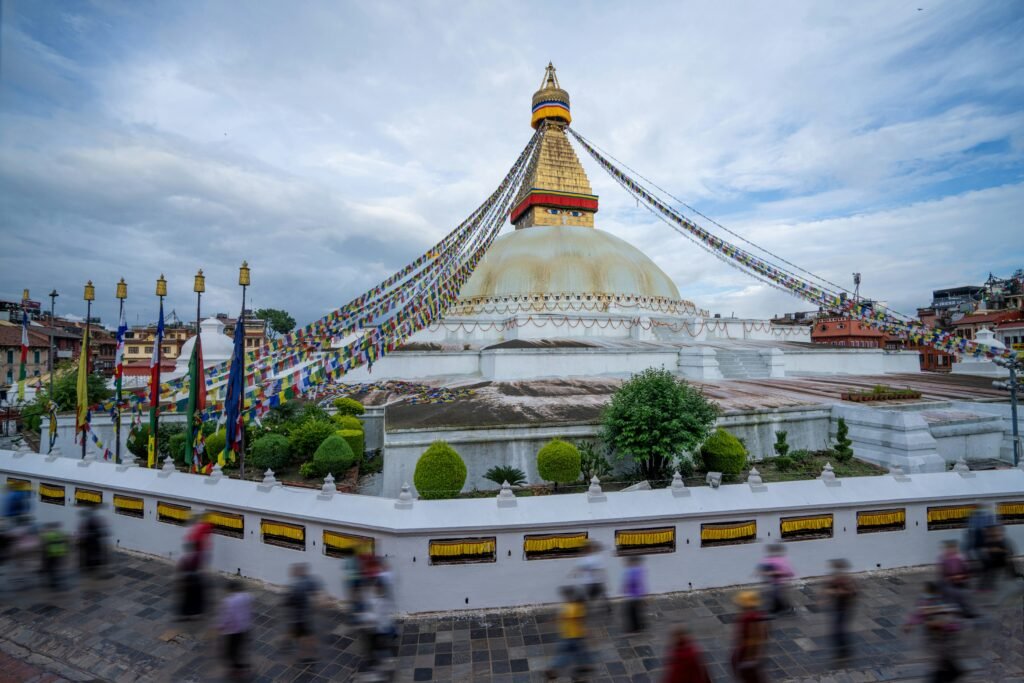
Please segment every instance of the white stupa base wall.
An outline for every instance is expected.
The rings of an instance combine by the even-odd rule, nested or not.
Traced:
[[[676,496],[671,489],[608,493],[597,503],[584,494],[521,498],[511,506],[499,506],[495,499],[417,501],[402,509],[392,499],[340,494],[324,497],[314,490],[279,487],[260,488],[256,483],[110,465],[0,451],[0,476],[28,480],[33,492],[33,511],[40,522],[58,522],[68,531],[79,523],[74,491],[80,487],[100,492],[104,501],[99,513],[109,525],[111,542],[120,547],[172,559],[179,558],[185,527],[157,520],[157,502],[188,506],[193,513],[213,510],[243,515],[244,529],[241,537],[214,536],[211,563],[216,570],[279,584],[286,583],[291,563],[306,562],[332,594],[341,594],[341,561],[324,553],[323,532],[327,530],[372,537],[376,553],[386,557],[395,575],[397,609],[404,613],[553,603],[575,564],[573,558],[528,560],[523,553],[525,534],[584,532],[607,549],[608,582],[614,592],[621,585],[623,561],[615,556],[616,531],[655,528],[672,529],[675,543],[669,552],[644,555],[651,593],[662,593],[749,583],[767,542],[779,541],[781,519],[797,515],[832,514],[832,537],[786,542],[789,557],[799,577],[824,575],[832,558],[848,558],[855,572],[933,563],[942,540],[962,538],[960,529],[929,530],[928,507],[1021,501],[1024,484],[1024,470],[981,471],[964,476],[954,472],[841,479],[836,486],[819,480],[769,484],[756,492],[745,484],[693,488],[688,496]],[[493,537],[496,551],[490,561],[455,565],[433,563],[428,550],[431,540]],[[702,523],[755,522],[756,538],[753,542],[702,548]],[[857,512],[897,508],[905,511],[904,529],[858,534]],[[301,526],[305,537],[298,550],[267,544],[260,530],[263,520]],[[142,518],[116,514],[110,505],[115,494],[143,499]],[[40,483],[64,488],[63,505],[39,501]],[[1024,525],[1009,525],[1008,536],[1018,549],[1024,546]]]

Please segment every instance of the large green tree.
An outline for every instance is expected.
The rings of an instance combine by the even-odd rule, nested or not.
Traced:
[[[290,314],[283,310],[270,308],[260,308],[255,313],[256,317],[268,322],[269,336],[273,339],[279,334],[286,334],[294,329],[296,325],[296,321]]]
[[[616,459],[632,461],[646,478],[653,481],[667,478],[669,467],[674,459],[696,448],[708,436],[718,414],[718,406],[707,399],[700,391],[683,380],[676,378],[669,370],[649,368],[625,382],[614,395],[603,415],[603,438],[612,450]]]

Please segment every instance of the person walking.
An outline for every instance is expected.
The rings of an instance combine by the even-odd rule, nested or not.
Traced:
[[[644,604],[646,593],[646,572],[642,562],[643,558],[638,555],[628,556],[626,561],[627,565],[623,577],[623,592],[625,596],[624,609],[624,620],[626,633],[637,633],[644,630],[645,626],[644,611]]]
[[[78,534],[79,565],[81,571],[85,574],[90,575],[103,568],[105,557],[105,548],[107,532],[105,524],[92,506],[87,506],[82,509],[82,514]]]
[[[588,541],[584,553],[577,562],[572,574],[579,581],[582,592],[581,597],[585,600],[592,611],[596,612],[596,606],[598,602],[602,603],[603,611],[607,614],[611,614],[611,608],[606,589],[606,572],[600,544],[594,541]]]
[[[42,569],[48,585],[52,590],[61,590],[63,586],[64,561],[68,551],[67,537],[61,529],[59,523],[53,522],[46,524],[40,538],[40,546],[42,553]]]
[[[767,635],[765,617],[760,610],[760,598],[757,592],[752,590],[743,590],[736,595],[735,602],[742,610],[736,621],[735,642],[731,662],[732,669],[737,680],[743,683],[761,683],[765,680],[762,671],[762,655]]]
[[[995,524],[986,528],[985,539],[980,551],[982,566],[980,585],[982,591],[989,592],[996,588],[1001,575],[1012,580],[1019,576],[1013,559],[1015,552],[1011,543],[1006,537],[1003,525]]]
[[[825,586],[825,592],[830,602],[832,633],[832,638],[836,660],[843,660],[850,656],[848,625],[857,594],[856,585],[848,573],[849,565],[848,561],[844,559],[835,559],[830,561],[831,571]]]
[[[201,617],[205,611],[205,580],[202,570],[202,561],[201,556],[194,543],[186,542],[185,552],[177,565],[177,580],[179,595],[179,618],[183,620],[189,620]]]
[[[902,627],[905,632],[910,632],[912,628],[919,625],[923,626],[927,648],[933,662],[933,669],[930,679],[933,683],[951,683],[962,677],[964,670],[957,660],[956,649],[956,638],[961,629],[955,606],[946,600],[939,585],[932,581],[927,581],[923,593]]]
[[[199,565],[201,569],[206,567],[210,560],[212,552],[212,541],[213,525],[202,515],[193,515],[189,522],[189,527],[185,535],[184,540],[186,544],[191,544],[198,556]]]
[[[557,653],[546,672],[546,677],[550,680],[557,679],[561,670],[570,667],[573,675],[584,674],[590,670],[590,658],[586,643],[586,619],[587,609],[586,604],[579,590],[572,586],[566,586],[561,589],[563,603],[559,610],[557,618],[560,637]]]
[[[252,598],[239,579],[231,579],[228,584],[228,592],[221,602],[218,623],[224,646],[224,657],[230,680],[245,681],[248,669],[246,654],[247,637],[252,625]]]
[[[969,595],[969,581],[970,577],[968,564],[960,552],[956,540],[945,540],[943,544],[943,550],[939,558],[938,565],[940,582],[939,587],[946,600],[957,606],[964,617],[972,620],[976,615],[970,604]]]
[[[769,613],[773,616],[792,613],[794,610],[787,599],[787,588],[789,581],[796,575],[786,556],[786,551],[783,545],[778,543],[774,543],[767,546],[766,555],[759,566],[759,570],[767,585],[769,597]]]
[[[669,650],[667,658],[668,666],[662,683],[710,683],[710,679],[704,660],[704,653],[685,627],[677,626],[671,636]]]
[[[290,632],[296,643],[296,652],[300,662],[312,662],[316,660],[316,641],[314,623],[314,604],[321,590],[320,582],[309,573],[308,565],[304,563],[292,564],[290,572],[292,580],[286,598],[286,605],[290,618]]]

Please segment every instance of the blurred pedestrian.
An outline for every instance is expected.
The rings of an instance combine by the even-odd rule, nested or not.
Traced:
[[[79,569],[85,574],[90,575],[102,568],[105,561],[105,549],[107,533],[106,525],[98,514],[93,506],[82,507],[82,513],[78,533]]]
[[[17,486],[7,485],[4,500],[4,516],[11,520],[16,522],[21,518],[27,517],[31,511],[31,496],[30,491],[26,488],[22,488]]]
[[[286,605],[290,619],[290,634],[295,639],[298,659],[302,662],[313,662],[316,657],[316,642],[314,622],[314,604],[321,591],[320,581],[310,574],[308,566],[304,562],[291,565],[291,579],[286,598]]]
[[[68,544],[67,537],[61,529],[59,523],[52,522],[45,525],[44,529],[40,536],[40,548],[42,552],[42,563],[43,573],[50,588],[54,590],[61,590],[63,586],[64,563],[68,550]]]
[[[586,621],[587,607],[579,590],[572,586],[566,586],[561,589],[563,601],[557,616],[559,632],[561,638],[556,655],[546,673],[548,680],[555,680],[561,670],[570,667],[574,675],[584,674],[590,670],[590,656],[586,644]]]
[[[193,515],[190,520],[188,529],[183,540],[185,544],[191,544],[198,556],[198,560],[201,568],[205,568],[208,564],[210,560],[212,552],[212,539],[213,525],[206,519],[204,515]]]
[[[795,611],[788,601],[787,592],[788,583],[796,575],[786,556],[786,549],[782,544],[772,543],[767,546],[766,555],[759,566],[761,574],[768,588],[769,602],[768,609],[772,616],[791,613]]]
[[[735,642],[731,661],[732,669],[738,681],[745,683],[760,683],[765,680],[762,671],[762,655],[767,636],[767,629],[764,615],[760,610],[760,598],[757,592],[752,590],[743,590],[736,595],[735,602],[742,610],[736,621]]]
[[[996,519],[990,507],[986,504],[982,503],[973,508],[969,517],[963,547],[966,558],[972,565],[971,569],[976,572],[981,572],[983,561],[982,554],[988,528],[996,523]]]
[[[904,632],[908,632],[917,625],[923,625],[927,648],[933,662],[933,670],[930,680],[935,683],[952,682],[961,677],[964,672],[957,659],[956,650],[956,639],[961,629],[956,608],[945,599],[939,586],[934,581],[927,581],[923,593],[903,626]]]
[[[957,606],[965,618],[973,619],[976,615],[970,604],[969,593],[969,569],[966,561],[959,551],[957,540],[945,540],[943,544],[943,549],[939,559],[938,565],[940,581],[940,589],[946,600]]]
[[[221,601],[218,624],[224,643],[224,656],[230,679],[239,681],[246,680],[248,668],[246,653],[247,637],[252,625],[252,598],[239,579],[231,579],[228,584],[228,593]]]
[[[10,587],[9,575],[10,567],[13,566],[13,551],[15,540],[14,535],[10,527],[10,522],[5,518],[0,518],[0,591],[4,591]]]
[[[825,592],[829,599],[832,616],[832,639],[836,658],[841,660],[850,657],[848,629],[849,620],[852,613],[857,594],[856,585],[848,573],[849,565],[848,561],[844,559],[835,559],[830,561],[831,572],[825,585]]]
[[[626,632],[633,633],[643,631],[645,627],[644,608],[645,597],[647,593],[646,584],[646,574],[642,556],[635,555],[626,557],[626,568],[623,575],[623,592],[625,596],[624,609],[624,623]]]
[[[1006,537],[1004,526],[995,524],[986,528],[985,538],[980,553],[982,565],[980,587],[982,591],[990,591],[997,587],[999,576],[1014,579],[1019,575],[1014,563],[1014,550],[1012,544]]]
[[[677,626],[671,636],[667,658],[668,667],[662,683],[711,683],[704,661],[704,653],[685,627]]]
[[[179,596],[179,617],[183,620],[189,620],[201,617],[205,611],[205,595],[206,591],[205,580],[202,570],[202,560],[199,552],[194,543],[186,542],[185,551],[177,565],[177,581]]]
[[[582,597],[588,604],[590,610],[596,612],[597,603],[601,602],[603,610],[606,614],[610,614],[611,608],[606,589],[606,572],[600,544],[594,541],[588,541],[585,547],[585,552],[578,560],[571,575],[579,581],[582,592]]]
[[[387,597],[385,587],[375,582],[370,582],[364,588],[363,611],[359,616],[366,641],[368,665],[372,671],[380,670],[395,654],[394,644],[397,634],[394,605]]]

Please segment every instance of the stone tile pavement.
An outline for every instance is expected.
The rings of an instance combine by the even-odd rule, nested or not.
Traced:
[[[225,680],[211,623],[173,621],[173,568],[164,561],[121,552],[114,555],[114,576],[106,579],[71,579],[69,589],[56,593],[36,586],[33,575],[7,576],[0,583],[0,683],[8,681],[165,681],[177,683]],[[772,621],[768,660],[769,680],[839,683],[922,680],[928,669],[919,634],[903,635],[900,626],[929,570],[916,569],[859,576],[860,602],[853,623],[855,656],[840,669],[834,669],[827,641],[828,622],[814,582],[799,582],[792,587],[797,614]],[[401,621],[396,681],[486,681],[512,683],[540,681],[558,641],[552,608],[416,616]],[[686,623],[699,638],[715,681],[727,681],[733,616],[732,591],[711,590],[660,597],[649,601],[649,632],[638,636],[623,635],[619,618],[594,615],[591,646],[599,666],[589,680],[618,683],[662,680],[666,637],[673,623]],[[319,662],[299,666],[285,629],[281,595],[252,583],[257,615],[251,643],[252,682],[359,680],[363,657],[358,634],[345,624],[341,607],[322,607],[317,619],[320,636]],[[987,618],[964,634],[960,646],[964,662],[972,669],[967,681],[1024,681],[1024,605],[1018,595],[999,606],[987,608]]]

